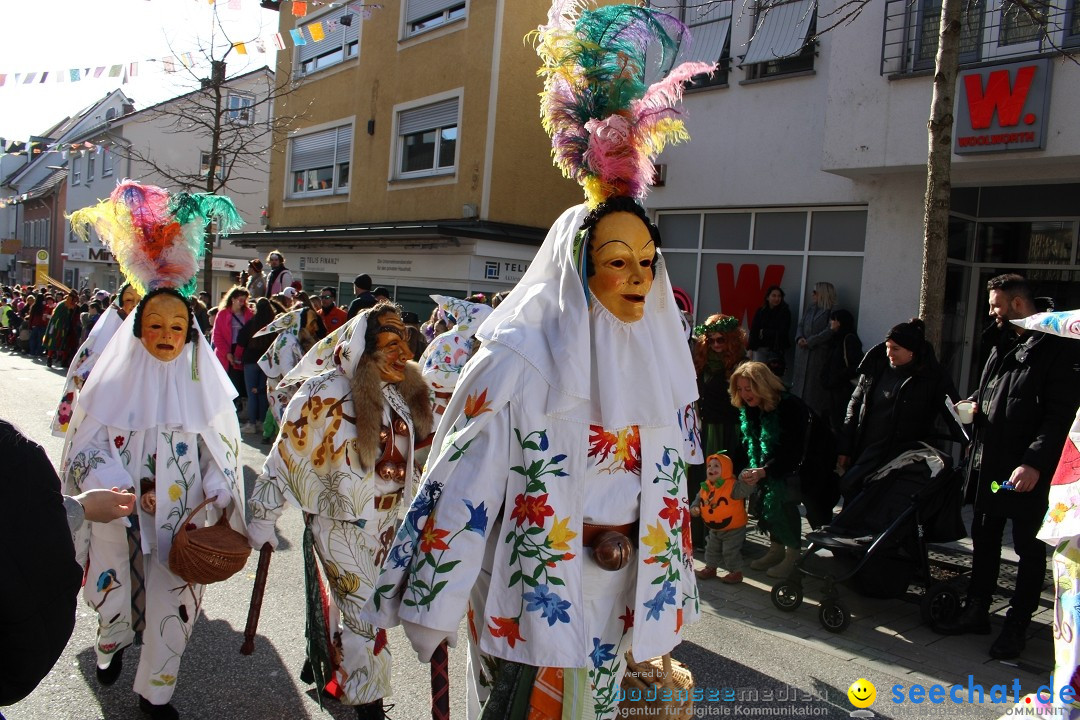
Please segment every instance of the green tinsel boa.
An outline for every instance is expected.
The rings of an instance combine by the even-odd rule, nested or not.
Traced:
[[[766,461],[771,458],[780,445],[780,420],[778,407],[769,412],[759,411],[759,420],[755,421],[748,416],[747,408],[743,406],[740,410],[740,425],[742,438],[747,450],[750,468],[763,468]],[[799,543],[798,531],[794,533],[787,522],[784,509],[787,493],[787,478],[776,478],[767,473],[761,489],[762,495],[760,525],[763,530],[771,534],[775,540],[787,547],[798,547]]]

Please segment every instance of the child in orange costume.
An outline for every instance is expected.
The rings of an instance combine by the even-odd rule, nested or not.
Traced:
[[[731,460],[724,454],[712,454],[706,460],[707,479],[690,507],[691,514],[702,518],[709,530],[706,542],[705,557],[705,568],[694,571],[699,579],[715,578],[721,560],[729,573],[720,578],[723,583],[736,584],[743,580],[742,570],[743,562],[741,552],[746,533],[747,516],[745,499],[755,492],[755,487],[737,479],[734,474]]]

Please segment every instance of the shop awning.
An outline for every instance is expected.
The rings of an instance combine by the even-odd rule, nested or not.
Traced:
[[[795,0],[788,2],[775,1],[763,2],[755,31],[741,64],[746,65],[777,60],[793,56],[799,53],[806,43],[810,26],[814,18],[816,0]]]
[[[482,239],[537,246],[541,244],[547,232],[547,228],[542,228],[484,221],[411,221],[335,226],[280,228],[248,233],[239,233],[228,236],[229,241],[239,247],[270,250],[280,245],[292,247],[302,246],[314,249],[325,247],[341,248],[364,247],[407,247],[411,246],[436,247],[455,246],[463,239]]]

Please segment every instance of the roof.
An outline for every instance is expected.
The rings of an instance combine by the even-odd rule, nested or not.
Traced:
[[[68,170],[65,168],[56,170],[45,178],[26,193],[26,199],[32,199],[50,194],[50,192],[63,183],[68,176]]]
[[[228,239],[236,245],[249,248],[269,248],[282,244],[296,245],[301,244],[312,249],[323,247],[331,248],[377,246],[389,240],[398,241],[416,240],[426,244],[449,245],[457,238],[486,239],[525,245],[540,246],[549,229],[479,220],[432,220],[428,221],[400,221],[339,226],[281,228],[256,232],[231,234]]]
[[[140,115],[177,101],[202,93],[206,88],[198,88],[182,94],[172,97],[136,111],[128,113],[113,120],[110,124],[113,125],[124,123]],[[274,72],[267,66],[263,66],[254,70],[226,79],[222,84],[223,87],[227,87],[238,81],[245,79],[256,74],[263,73],[273,76]],[[96,127],[95,132],[101,129]]]

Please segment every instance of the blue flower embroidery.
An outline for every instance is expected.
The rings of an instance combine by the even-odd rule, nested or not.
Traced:
[[[471,513],[470,518],[464,529],[472,531],[484,536],[488,522],[487,509],[482,501],[479,506],[474,507],[469,499],[465,499],[464,502]]]
[[[409,562],[411,558],[408,553],[405,552],[404,545],[400,543],[394,545],[389,554],[389,559],[392,563],[392,567],[396,569],[404,568],[408,567]]]
[[[186,455],[189,449],[187,443],[181,442],[176,445],[176,452],[178,457],[182,457]]]
[[[525,607],[527,611],[541,611],[541,616],[548,620],[549,626],[553,626],[557,622],[569,623],[570,619],[566,610],[571,607],[571,602],[562,600],[557,594],[550,592],[547,584],[539,584],[534,592],[528,592],[523,595],[524,600],[529,604]]]
[[[442,485],[438,482],[430,480],[424,483],[411,505],[406,516],[406,524],[419,530],[419,519],[430,514],[441,493]]]
[[[594,648],[590,655],[595,668],[599,669],[607,662],[615,658],[615,654],[612,651],[615,644],[601,644],[599,637],[594,637],[593,642]]]
[[[670,581],[665,581],[661,588],[653,599],[644,602],[644,606],[650,609],[646,616],[646,620],[651,619],[655,619],[659,620],[665,604],[675,605],[675,588]]]

